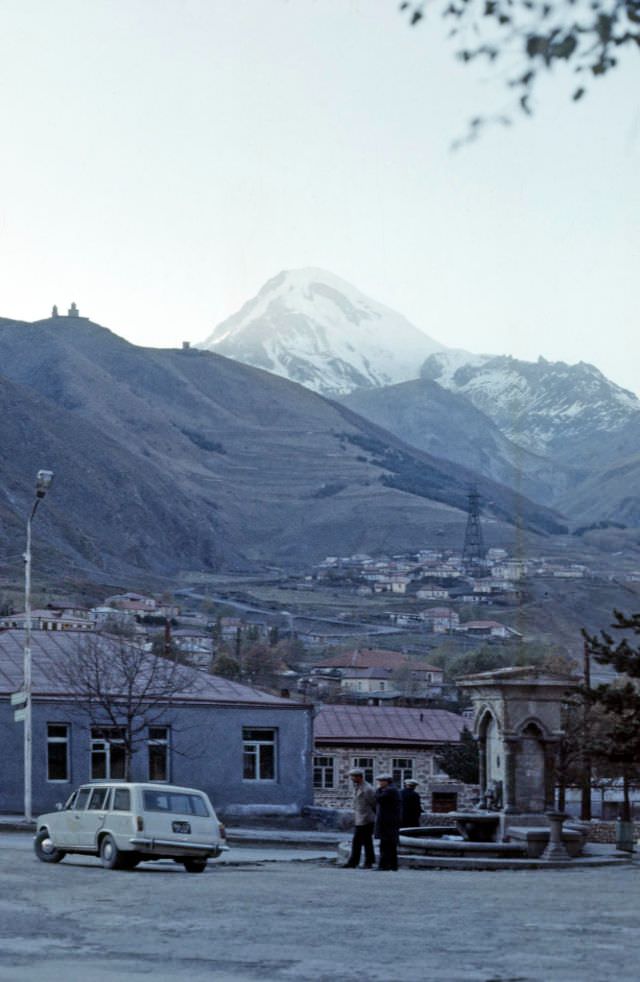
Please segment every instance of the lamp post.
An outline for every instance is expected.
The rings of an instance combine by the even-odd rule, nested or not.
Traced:
[[[24,678],[23,689],[25,697],[24,716],[24,811],[26,821],[32,822],[32,713],[31,640],[32,620],[31,611],[31,527],[39,502],[46,494],[53,480],[53,471],[39,470],[36,477],[35,498],[27,522],[26,550],[24,554],[25,568],[25,623],[24,646]]]

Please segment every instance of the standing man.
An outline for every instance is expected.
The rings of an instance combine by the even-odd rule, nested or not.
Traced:
[[[373,834],[376,811],[376,793],[371,785],[365,781],[364,772],[361,768],[352,768],[349,773],[353,786],[354,795],[353,799],[354,819],[355,826],[350,857],[342,868],[355,868],[359,866],[362,848],[364,848],[364,869],[372,869],[375,861],[375,856],[373,844]]]
[[[378,870],[398,870],[397,852],[399,831],[401,818],[401,800],[400,793],[393,783],[392,773],[382,773],[377,778],[378,788],[375,793],[377,805],[375,827],[376,836],[380,839],[380,848]]]
[[[404,788],[401,792],[402,806],[402,813],[401,826],[404,828],[420,827],[421,807],[421,803],[420,796],[416,790],[418,783],[415,779],[406,779]]]

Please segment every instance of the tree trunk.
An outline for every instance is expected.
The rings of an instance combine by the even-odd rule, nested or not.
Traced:
[[[625,768],[623,774],[623,803],[621,819],[626,822],[631,822],[631,808],[629,790],[629,777],[627,768]]]

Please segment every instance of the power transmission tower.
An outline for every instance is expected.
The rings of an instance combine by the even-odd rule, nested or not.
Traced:
[[[480,498],[476,486],[471,486],[468,497],[468,514],[462,558],[463,565],[469,570],[481,563],[485,559],[486,553],[480,521]]]

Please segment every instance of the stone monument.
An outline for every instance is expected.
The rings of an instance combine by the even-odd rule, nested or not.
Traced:
[[[472,698],[474,713],[473,731],[479,745],[480,772],[479,777],[481,802],[496,801],[496,793],[500,795],[499,807],[505,816],[541,816],[554,810],[555,764],[557,749],[562,735],[561,708],[569,692],[578,685],[576,679],[556,675],[534,667],[507,668],[466,677],[460,682]]]

